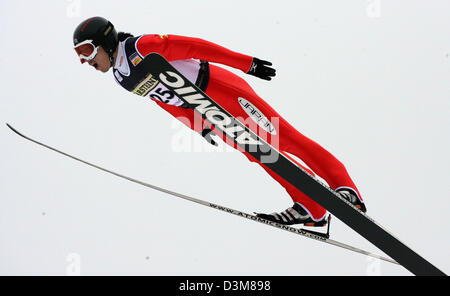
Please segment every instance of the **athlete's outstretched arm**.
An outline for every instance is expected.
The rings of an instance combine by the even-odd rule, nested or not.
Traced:
[[[161,54],[169,61],[193,58],[226,65],[263,79],[270,80],[275,74],[275,70],[269,66],[273,65],[269,62],[236,52],[211,42],[199,38],[195,38],[176,35],[164,35],[151,34],[144,35],[137,41],[136,46],[137,51],[144,57],[151,52],[155,52]]]

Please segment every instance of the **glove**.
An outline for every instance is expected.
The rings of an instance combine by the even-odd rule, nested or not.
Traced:
[[[218,143],[214,141],[215,140],[211,137],[216,134],[209,128],[205,128],[201,133],[201,135],[206,139],[204,140],[208,141],[211,145],[218,146]]]
[[[265,80],[271,80],[276,74],[276,70],[268,66],[272,66],[272,63],[253,57],[252,66],[251,64],[250,70],[245,74],[249,74]]]

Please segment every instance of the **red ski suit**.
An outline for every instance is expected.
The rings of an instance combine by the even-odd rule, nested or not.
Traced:
[[[268,119],[276,118],[278,122],[276,129],[276,135],[265,133],[264,138],[286,156],[295,162],[295,160],[286,153],[291,153],[302,160],[309,168],[296,164],[302,167],[313,175],[317,174],[326,181],[331,188],[335,189],[346,187],[356,192],[361,199],[358,190],[346,170],[343,164],[330,153],[318,144],[300,133],[277,113],[269,104],[259,97],[246,81],[233,73],[215,65],[210,65],[210,75],[206,93],[221,106],[235,117],[244,119],[246,123],[253,121],[241,105],[238,98],[243,98],[254,106]],[[159,53],[169,61],[173,61],[189,59],[197,59],[229,66],[247,73],[252,63],[252,57],[232,51],[213,43],[201,39],[172,35],[144,35],[136,42],[136,49],[143,57],[152,52]],[[300,191],[246,152],[239,148],[250,160],[259,164],[276,180],[286,189],[293,201],[301,204],[314,220],[321,220],[326,214],[326,210]],[[194,117],[201,117],[191,109],[186,109],[168,104],[155,100],[157,104],[192,129],[201,132],[202,127],[194,126]],[[251,124],[247,124],[256,134],[261,134],[261,129]],[[217,135],[222,137],[228,144],[232,145],[220,131],[212,128]],[[207,127],[211,126],[204,122]]]

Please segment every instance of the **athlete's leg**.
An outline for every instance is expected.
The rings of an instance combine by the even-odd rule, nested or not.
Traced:
[[[206,92],[211,97],[220,105],[237,118],[242,118],[248,123],[249,116],[242,107],[238,99],[243,98],[255,105],[267,118],[280,118],[280,126],[275,126],[277,131],[275,136],[269,134],[268,143],[274,143],[281,152],[295,162],[291,157],[283,152],[288,145],[290,132],[285,131],[286,128],[293,128],[290,126],[286,126],[284,122],[278,114],[266,103],[260,98],[256,94],[248,84],[243,79],[236,75],[219,67],[211,66],[211,75],[209,85]],[[250,161],[258,163],[277,181],[284,187],[294,201],[300,203],[315,220],[319,220],[323,218],[327,211],[320,206],[302,192],[283,179],[259,161],[247,153],[243,153],[248,157]],[[313,172],[296,162],[300,166],[314,176]],[[256,131],[260,135],[261,128]]]

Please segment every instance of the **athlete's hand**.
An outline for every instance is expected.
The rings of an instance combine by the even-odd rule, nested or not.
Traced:
[[[207,141],[211,144],[215,146],[218,146],[218,143],[211,137],[216,134],[209,128],[205,128],[201,133],[201,134],[205,139]]]
[[[258,77],[265,80],[271,80],[276,74],[276,70],[269,66],[272,66],[272,63],[264,60],[260,60],[260,59],[254,57],[253,60],[252,64],[249,71],[246,73],[257,77]]]

